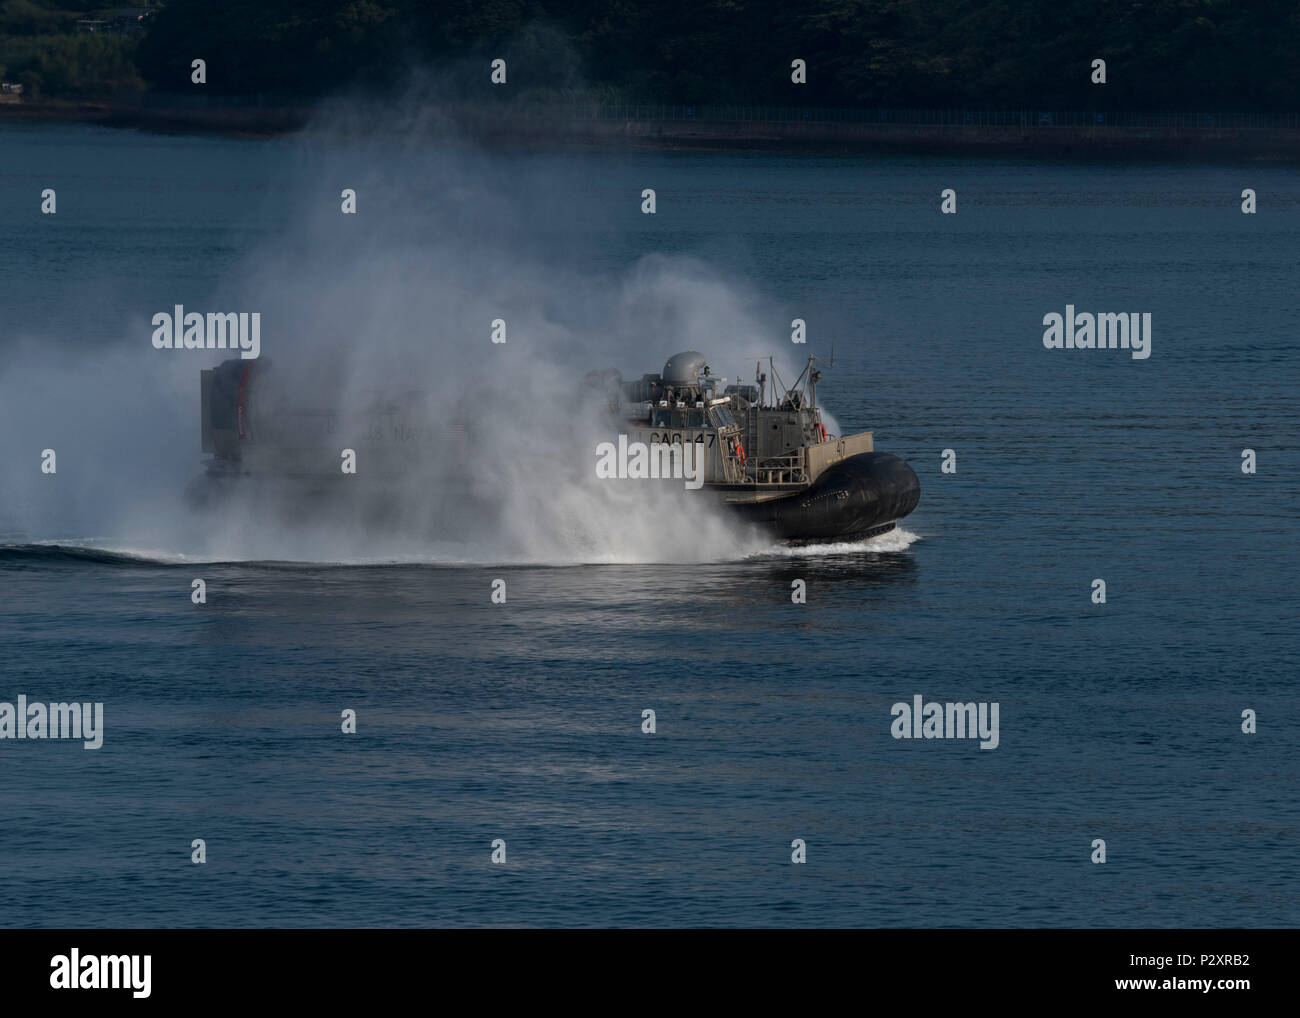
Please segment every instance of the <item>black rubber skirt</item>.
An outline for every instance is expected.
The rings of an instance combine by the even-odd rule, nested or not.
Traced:
[[[906,461],[889,453],[872,452],[855,455],[827,469],[810,488],[785,498],[749,505],[734,505],[730,507],[744,518],[771,530],[779,537],[790,540],[852,539],[886,531],[916,508],[920,498],[919,479]]]

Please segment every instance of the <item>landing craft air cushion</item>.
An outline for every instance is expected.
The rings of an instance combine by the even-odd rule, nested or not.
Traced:
[[[813,356],[794,384],[786,389],[757,371],[754,385],[731,384],[711,374],[706,357],[694,350],[671,356],[662,372],[625,383],[617,371],[591,372],[581,382],[579,400],[601,403],[609,436],[623,448],[634,443],[653,449],[674,445],[693,449],[692,476],[703,474],[702,488],[735,515],[787,541],[859,540],[889,531],[918,505],[921,490],[915,473],[903,459],[874,449],[873,434],[828,435],[815,396],[821,374]],[[251,480],[289,486],[312,497],[294,502],[308,508],[317,497],[339,492],[339,442],[344,436],[334,411],[290,409],[265,380],[273,370],[269,362],[234,359],[201,373],[201,428],[203,452],[211,453],[202,476],[190,489],[191,500],[204,503]],[[429,407],[424,393],[408,393],[401,397],[379,397],[366,408],[361,438],[390,435],[393,443],[418,441],[425,447],[458,457],[457,447],[476,446],[457,408]],[[413,449],[377,441],[363,455],[391,477],[412,471]],[[457,494],[431,491],[428,498],[443,498],[448,512],[479,513]]]
[[[704,464],[704,485],[735,513],[786,540],[859,539],[887,532],[916,507],[920,496],[919,480],[906,462],[892,454],[875,451],[872,432],[841,436],[827,435],[815,396],[821,375],[812,356],[794,384],[781,392],[773,366],[770,399],[767,374],[756,372],[755,385],[730,384],[712,375],[705,356],[693,350],[671,356],[661,373],[625,383],[615,371],[587,377],[586,386],[606,391],[611,412],[622,422],[629,443],[693,445]]]

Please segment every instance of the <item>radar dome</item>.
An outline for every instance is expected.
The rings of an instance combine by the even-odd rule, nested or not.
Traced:
[[[689,350],[674,355],[666,362],[662,375],[663,383],[674,386],[698,385],[700,376],[704,375],[708,360],[698,351]]]

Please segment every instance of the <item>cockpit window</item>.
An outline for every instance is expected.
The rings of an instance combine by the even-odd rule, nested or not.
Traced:
[[[669,409],[655,408],[650,415],[651,426],[667,428],[704,428],[706,423],[704,410],[693,409]]]

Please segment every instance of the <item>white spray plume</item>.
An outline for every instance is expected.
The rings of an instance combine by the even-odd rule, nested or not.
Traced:
[[[719,375],[752,370],[757,353],[774,352],[787,383],[800,371],[779,328],[780,316],[752,287],[692,257],[652,255],[598,273],[582,267],[579,246],[600,240],[562,229],[564,220],[585,210],[551,208],[559,172],[601,172],[598,160],[564,163],[511,153],[486,154],[458,139],[434,107],[418,97],[378,123],[342,106],[293,143],[295,175],[274,183],[291,225],[286,234],[266,235],[219,291],[240,294],[239,306],[200,309],[261,312],[263,361],[255,369],[269,380],[261,404],[327,407],[339,413],[347,437],[360,432],[376,399],[406,398],[457,440],[416,442],[406,468],[385,484],[383,520],[350,512],[303,512],[289,495],[251,491],[204,513],[188,508],[181,494],[198,467],[199,371],[222,359],[210,352],[153,350],[147,308],[93,353],[63,347],[50,337],[28,337],[0,366],[0,436],[9,477],[0,507],[0,529],[38,539],[78,537],[190,556],[235,560],[561,562],[715,561],[754,553],[772,543],[726,515],[707,494],[660,485],[598,481],[593,470],[599,423],[576,400],[585,373],[612,367],[635,379],[683,349],[701,350]],[[58,450],[58,475],[41,476],[38,453],[47,446]],[[357,215],[340,213],[343,187],[357,193]],[[506,322],[507,343],[490,342],[492,320]]]

